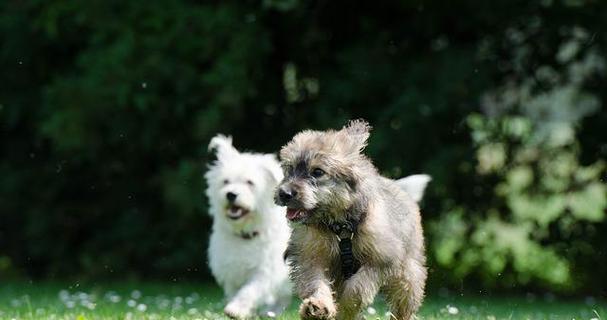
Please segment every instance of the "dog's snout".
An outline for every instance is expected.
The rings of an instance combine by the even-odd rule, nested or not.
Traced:
[[[297,194],[298,193],[294,190],[290,188],[286,187],[281,187],[279,190],[279,198],[281,201],[281,202],[285,203],[289,201],[294,198]]]
[[[226,197],[229,202],[234,202],[237,197],[237,194],[232,192],[227,192]]]

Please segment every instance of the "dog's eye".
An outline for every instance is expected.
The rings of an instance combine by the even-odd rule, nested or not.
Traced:
[[[246,183],[250,186],[254,186],[255,185],[253,181],[251,180],[247,180]]]
[[[319,168],[316,168],[312,170],[311,174],[314,178],[318,178],[324,175],[325,173],[326,172]]]
[[[229,180],[228,179],[224,179],[223,182],[226,186],[229,182]]]

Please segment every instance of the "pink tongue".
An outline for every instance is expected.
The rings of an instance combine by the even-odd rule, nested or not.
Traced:
[[[299,210],[295,209],[289,209],[291,208],[287,209],[287,213],[286,215],[287,219],[291,220],[297,217],[299,212]]]

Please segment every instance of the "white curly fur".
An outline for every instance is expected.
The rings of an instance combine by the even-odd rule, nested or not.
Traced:
[[[291,284],[288,279],[288,268],[283,259],[290,233],[290,229],[285,217],[285,208],[275,205],[273,199],[274,190],[283,176],[281,168],[274,155],[238,152],[232,145],[231,137],[218,135],[209,142],[209,150],[216,150],[217,160],[211,164],[205,176],[208,186],[206,193],[209,200],[209,213],[213,218],[213,225],[208,252],[209,265],[213,275],[224,291],[227,301],[224,311],[228,316],[239,319],[262,315],[278,314],[287,307],[291,299]],[[237,195],[233,204],[250,211],[236,221],[228,217],[228,201],[226,196],[229,191]],[[259,235],[245,240],[241,234],[251,234],[255,232]]]

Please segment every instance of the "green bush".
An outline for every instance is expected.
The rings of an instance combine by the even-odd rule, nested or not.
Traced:
[[[468,116],[467,120],[476,149],[476,172],[480,177],[491,178],[488,187],[492,188],[484,207],[456,206],[433,224],[436,236],[434,246],[438,263],[453,270],[460,277],[473,273],[480,274],[487,284],[506,286],[510,284],[528,285],[536,280],[546,286],[564,290],[573,290],[592,280],[592,274],[585,274],[576,263],[580,257],[592,258],[597,252],[587,243],[578,242],[580,238],[591,238],[597,225],[605,221],[607,204],[607,186],[601,179],[605,172],[605,163],[601,158],[587,165],[580,164],[580,146],[577,132],[583,119],[600,111],[600,97],[588,89],[588,82],[597,77],[604,78],[605,62],[594,45],[588,45],[590,34],[580,27],[561,29],[561,39],[552,61],[543,62],[533,53],[535,48],[530,40],[539,35],[541,22],[534,25],[528,25],[526,29],[508,29],[506,45],[511,54],[512,73],[503,85],[489,91],[482,98],[482,114],[475,113]],[[472,223],[465,221],[473,216]]]

